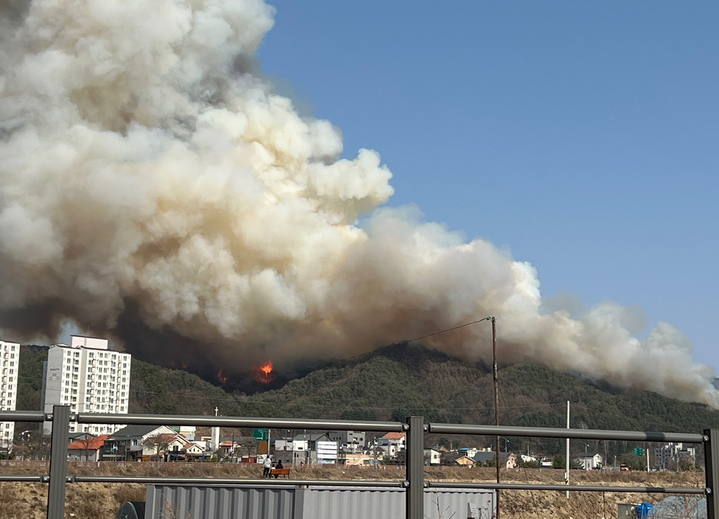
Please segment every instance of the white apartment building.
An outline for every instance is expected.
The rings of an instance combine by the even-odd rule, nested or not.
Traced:
[[[0,369],[2,373],[0,388],[0,409],[5,410],[15,410],[16,406],[18,377],[19,355],[20,345],[15,343],[0,341]],[[5,451],[12,450],[15,422],[2,422],[0,425],[0,450]]]
[[[72,336],[70,345],[59,344],[51,347],[48,353],[44,401],[44,412],[49,413],[54,405],[70,405],[72,413],[106,413],[127,414],[128,408],[131,361],[131,355],[110,350],[106,339]],[[91,424],[70,424],[70,432],[87,432],[95,435],[112,433],[124,426],[119,425]],[[45,430],[49,432],[50,424],[46,423]]]

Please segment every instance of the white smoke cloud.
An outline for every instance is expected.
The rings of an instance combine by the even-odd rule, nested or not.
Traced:
[[[272,85],[256,71],[255,51],[273,22],[273,9],[260,0],[64,0],[37,0],[0,11],[0,293],[0,311],[18,320],[3,324],[25,332],[55,329],[63,318],[72,319],[85,329],[129,335],[119,324],[129,320],[171,338],[186,337],[197,355],[212,357],[218,363],[347,355],[490,315],[498,316],[502,361],[532,361],[624,386],[636,386],[719,407],[719,393],[711,387],[712,370],[692,362],[689,340],[668,324],[660,324],[643,343],[634,337],[643,318],[633,309],[605,302],[577,319],[562,309],[546,314],[535,269],[481,239],[468,243],[439,224],[423,223],[417,208],[377,209],[392,196],[391,173],[375,151],[361,149],[354,160],[341,159],[342,135],[329,122],[299,117],[290,100],[274,93]],[[488,331],[480,325],[433,339],[430,345],[470,357],[488,358]]]

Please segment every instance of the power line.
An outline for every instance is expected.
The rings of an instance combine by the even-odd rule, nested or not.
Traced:
[[[391,348],[399,344],[407,344],[431,337],[436,336],[458,330],[484,321],[491,320],[491,317],[486,317],[481,319],[472,321],[414,338],[402,340],[397,343],[393,343],[376,349],[369,352],[365,352],[341,359],[331,360],[309,367],[282,372],[278,372],[275,376],[284,376],[290,379],[296,378],[291,375],[298,375],[306,371],[312,372],[322,368],[340,364],[378,353]],[[253,376],[240,379],[234,379],[232,383],[239,384],[255,380]]]

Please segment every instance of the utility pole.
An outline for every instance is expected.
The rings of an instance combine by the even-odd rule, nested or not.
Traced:
[[[570,466],[570,440],[569,438],[566,439],[565,456],[565,484],[569,486]],[[568,399],[567,404],[566,429],[570,429],[570,402]],[[568,490],[566,493],[566,498],[569,498],[570,494]]]
[[[491,316],[492,334],[493,375],[495,409],[495,421],[497,426],[500,426],[499,411],[498,380],[498,367],[496,353],[496,318]],[[500,484],[500,465],[501,461],[500,456],[500,436],[496,436],[496,443],[495,459],[496,471],[496,482]],[[499,519],[500,515],[499,490],[498,488],[496,491],[497,500],[496,505],[496,518]]]

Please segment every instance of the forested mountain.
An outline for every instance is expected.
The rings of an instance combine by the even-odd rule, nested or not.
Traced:
[[[395,345],[357,358],[331,363],[292,380],[279,389],[247,395],[230,392],[183,370],[162,368],[136,359],[132,361],[130,413],[212,414],[216,405],[224,415],[400,420],[412,414],[419,414],[434,422],[494,423],[492,379],[490,372],[481,364],[464,361],[419,346]],[[708,427],[719,427],[719,413],[704,405],[682,402],[639,390],[612,390],[536,365],[518,364],[501,368],[499,374],[501,420],[504,424],[564,427],[566,400],[572,401],[572,427],[699,432]],[[39,409],[43,360],[47,357],[47,348],[23,346],[21,350],[17,409]]]

